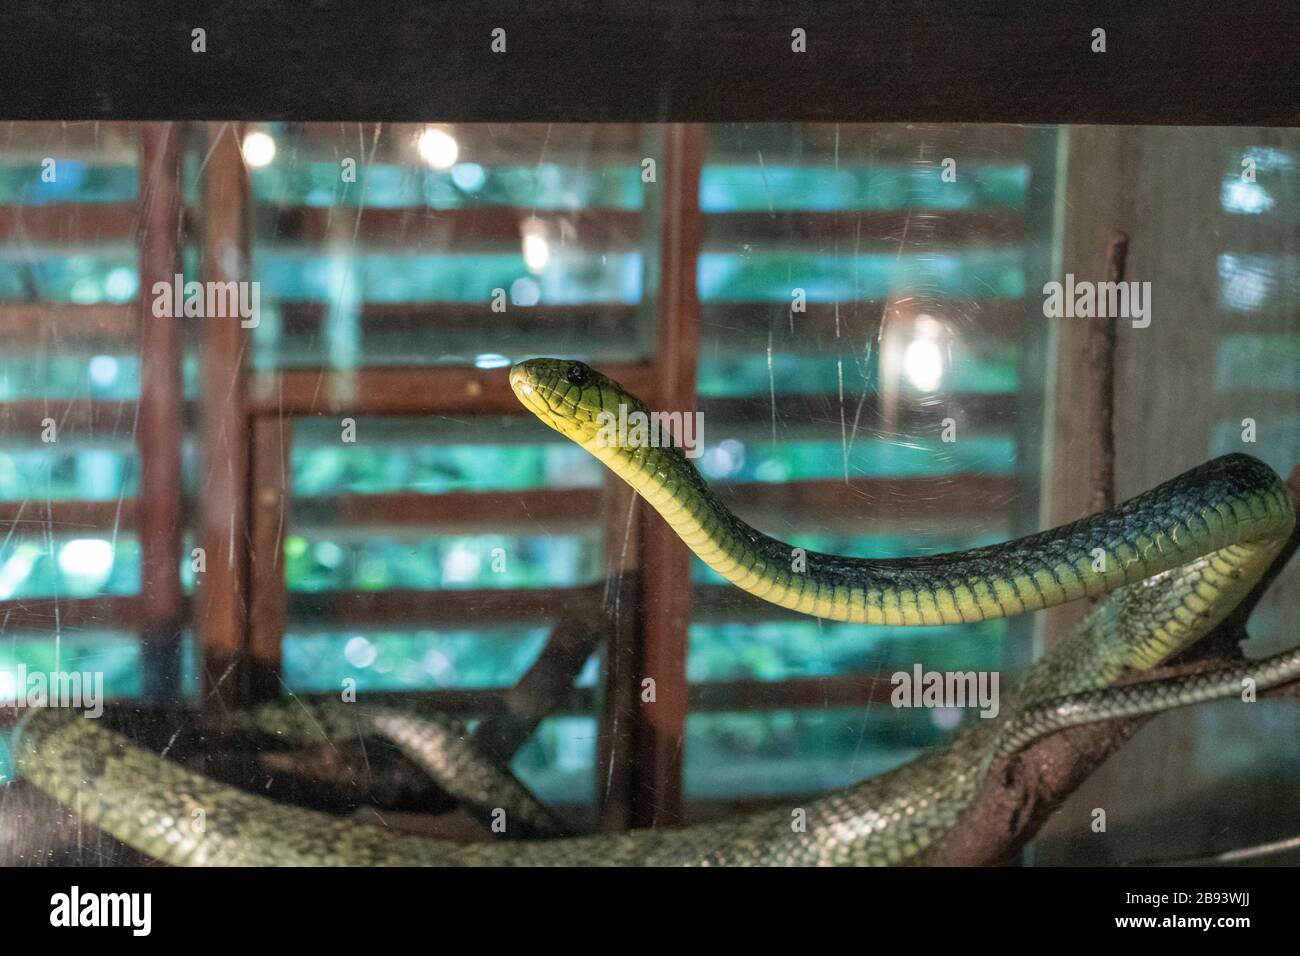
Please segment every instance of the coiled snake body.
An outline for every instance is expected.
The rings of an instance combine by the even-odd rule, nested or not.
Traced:
[[[509,379],[517,396],[539,419],[591,452],[650,502],[696,554],[730,582],[766,600],[819,618],[901,626],[979,621],[1054,606],[1088,595],[1109,595],[1074,631],[1034,665],[1001,702],[1001,717],[977,722],[916,761],[799,808],[783,807],[709,825],[549,840],[461,844],[405,835],[286,805],[215,783],[136,747],[96,723],[57,711],[38,711],[26,718],[16,750],[21,774],[121,840],[160,859],[177,864],[313,865],[598,864],[890,864],[919,861],[971,803],[990,761],[1060,727],[1126,714],[1149,713],[1236,693],[1247,676],[1263,689],[1300,675],[1300,650],[1208,675],[1110,688],[1126,671],[1148,669],[1191,645],[1222,620],[1258,580],[1290,533],[1296,519],[1285,487],[1270,468],[1245,454],[1217,458],[1105,513],[1006,544],[926,558],[875,560],[799,551],[746,525],[721,502],[678,448],[608,441],[605,416],[650,411],[616,383],[582,363],[538,358],[512,368]],[[400,742],[418,759],[422,734],[438,730],[359,706],[355,719]],[[508,792],[500,798],[544,827],[545,811]],[[466,773],[474,755],[435,746],[436,754],[452,753]]]

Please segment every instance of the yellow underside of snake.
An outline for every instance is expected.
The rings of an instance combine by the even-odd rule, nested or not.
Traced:
[[[15,747],[21,774],[115,836],[155,857],[178,864],[318,865],[889,864],[921,861],[971,803],[991,760],[1059,727],[1126,714],[1150,713],[1237,693],[1246,677],[1261,689],[1300,675],[1300,651],[1210,675],[1110,688],[1126,672],[1150,668],[1190,646],[1222,620],[1260,578],[1292,531],[1295,519],[1290,497],[1275,472],[1254,458],[1238,454],[1215,459],[1098,516],[1005,544],[946,555],[882,560],[823,554],[792,547],[745,524],[718,499],[681,450],[643,433],[636,442],[614,435],[609,422],[649,409],[621,386],[580,362],[536,358],[511,369],[510,382],[520,401],[542,421],[589,451],[644,497],[703,561],[735,585],[775,604],[824,619],[901,626],[964,623],[1014,615],[1094,595],[1109,595],[1077,628],[1034,665],[1002,701],[998,719],[977,721],[946,744],[889,773],[817,800],[702,826],[558,839],[461,844],[410,836],[280,804],[215,783],[136,747],[92,721],[50,711],[28,717]],[[421,729],[390,713],[360,711],[368,732],[415,741]]]

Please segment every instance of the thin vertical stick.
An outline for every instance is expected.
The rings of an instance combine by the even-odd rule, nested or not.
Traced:
[[[1092,397],[1091,495],[1089,513],[1095,513],[1109,509],[1115,502],[1114,376],[1117,340],[1117,317],[1110,316],[1099,319],[1092,324],[1089,334],[1092,375]],[[1107,282],[1119,283],[1124,280],[1129,238],[1124,232],[1114,232],[1110,240],[1107,257]]]

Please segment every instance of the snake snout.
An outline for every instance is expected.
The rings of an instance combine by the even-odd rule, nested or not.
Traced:
[[[512,390],[517,394],[524,388],[531,388],[530,377],[526,362],[522,362],[513,366],[509,372],[509,383]]]
[[[525,400],[531,397],[541,397],[548,405],[557,388],[564,383],[566,373],[571,363],[556,359],[538,358],[519,362],[511,368],[509,375],[510,386],[518,398]]]

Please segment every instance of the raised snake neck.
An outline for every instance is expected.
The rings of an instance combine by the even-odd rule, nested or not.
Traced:
[[[798,807],[782,807],[708,825],[552,840],[464,844],[407,836],[285,805],[215,783],[135,747],[92,722],[45,710],[28,717],[17,750],[19,769],[30,780],[128,844],[171,863],[272,865],[481,864],[890,864],[918,861],[953,826],[972,800],[991,760],[1061,726],[1130,713],[1150,713],[1234,693],[1245,675],[1263,689],[1300,673],[1300,654],[1293,652],[1212,675],[1106,689],[1127,671],[1150,668],[1194,643],[1223,619],[1260,578],[1296,521],[1286,488],[1268,466],[1244,454],[1217,458],[1100,515],[1007,544],[926,558],[876,560],[803,552],[751,528],[724,506],[678,448],[610,443],[598,415],[648,410],[618,384],[580,363],[538,358],[512,368],[510,382],[521,401],[543,421],[591,452],[649,501],[693,551],[732,583],[774,603],[823,618],[899,625],[957,623],[1006,616],[1099,593],[1110,596],[1005,694],[998,719],[978,721],[924,756],[883,775]],[[205,822],[200,832],[190,824],[197,811]]]

